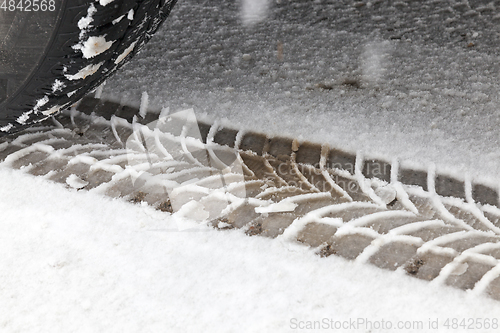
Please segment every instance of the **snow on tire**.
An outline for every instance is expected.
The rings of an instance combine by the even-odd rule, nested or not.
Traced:
[[[5,30],[7,35],[0,45],[0,136],[15,131],[42,120],[72,105],[100,84],[139,51],[169,14],[177,0],[124,0],[118,1],[72,0],[54,1],[50,10],[31,13],[20,11],[5,12],[0,15],[3,21],[0,25],[0,34]]]

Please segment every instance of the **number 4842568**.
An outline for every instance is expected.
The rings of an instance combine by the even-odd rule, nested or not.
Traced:
[[[0,6],[0,10],[7,11],[23,11],[27,12],[32,11],[54,11],[56,8],[55,4],[55,0],[0,0],[1,5]]]

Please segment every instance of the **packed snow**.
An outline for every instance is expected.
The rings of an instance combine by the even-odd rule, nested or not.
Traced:
[[[92,58],[104,52],[109,49],[112,45],[114,41],[107,41],[105,36],[91,36],[85,41],[80,49],[83,54],[83,58],[87,59]]]
[[[492,320],[499,317],[500,303],[481,296],[470,295],[465,292],[335,257],[321,258],[306,247],[290,241],[247,236],[241,231],[218,231],[198,225],[182,228],[184,222],[175,215],[156,211],[149,207],[103,196],[97,191],[80,191],[14,170],[1,167],[0,208],[2,214],[0,252],[0,331],[9,332],[290,332],[320,324],[325,331],[359,332],[440,332],[458,332],[444,326],[446,320],[479,318]],[[396,325],[405,325],[406,329],[395,329]]]
[[[69,80],[78,80],[86,78],[87,76],[95,74],[103,64],[103,62],[101,62],[97,64],[92,64],[88,65],[75,74],[65,74],[65,77]]]

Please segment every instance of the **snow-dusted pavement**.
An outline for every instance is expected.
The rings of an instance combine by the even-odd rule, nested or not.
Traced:
[[[240,231],[219,231],[204,229],[179,231],[177,222],[167,214],[120,200],[113,200],[91,191],[70,191],[62,185],[1,167],[0,208],[2,214],[0,252],[0,331],[5,332],[280,332],[294,331],[320,320],[326,331],[369,332],[369,325],[384,325],[385,329],[370,331],[431,332],[457,332],[444,326],[446,320],[480,318],[498,319],[500,303],[483,297],[472,297],[462,291],[435,285],[366,265],[359,265],[334,256],[322,259],[303,246],[260,237],[249,237]],[[439,323],[438,329],[429,328],[429,320]],[[397,324],[413,328],[395,330]],[[346,329],[333,329],[342,324]]]
[[[270,134],[297,137],[386,158],[402,158],[424,168],[435,162],[438,169],[461,175],[465,172],[494,186],[500,181],[498,70],[496,9],[470,1],[464,5],[438,1],[398,3],[337,1],[277,1],[254,12],[264,21],[248,26],[241,25],[239,5],[232,1],[215,2],[188,0],[179,2],[171,18],[139,55],[103,88],[102,97],[137,105],[144,90],[149,91],[151,108],[169,106],[174,111],[193,107],[197,114]],[[0,332],[268,332],[295,331],[312,327],[326,331],[476,332],[498,331],[500,303],[487,298],[332,256],[322,259],[306,246],[280,240],[246,236],[242,230],[220,231],[209,229],[183,230],[184,222],[149,207],[103,196],[95,191],[78,191],[1,166],[0,171]]]
[[[197,114],[207,113],[214,120],[227,118],[232,124],[271,134],[278,134],[329,143],[333,146],[392,159],[408,160],[424,169],[435,162],[440,170],[462,175],[466,172],[477,178],[485,178],[498,186],[500,182],[499,90],[500,86],[498,4],[488,1],[341,1],[249,0],[244,2],[269,5],[254,7],[253,12],[262,20],[252,25],[244,25],[241,16],[241,2],[231,0],[214,2],[197,0],[185,0],[178,3],[163,27],[144,49],[141,54],[109,81],[103,91],[103,97],[138,105],[142,91],[149,91],[151,107],[169,106],[174,111],[193,107]]]

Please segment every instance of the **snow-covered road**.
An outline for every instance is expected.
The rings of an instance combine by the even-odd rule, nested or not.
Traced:
[[[447,319],[498,319],[500,303],[487,298],[472,296],[462,291],[429,283],[367,265],[359,265],[335,256],[321,258],[304,246],[260,237],[248,237],[241,231],[216,231],[211,229],[179,230],[177,222],[167,214],[146,207],[104,197],[94,192],[70,190],[61,185],[1,167],[0,208],[2,214],[0,230],[0,332],[290,332],[319,320],[325,331],[360,332],[396,331],[403,332],[458,332],[444,326]],[[381,325],[384,320],[386,329],[369,331],[369,325]],[[397,324],[412,325],[412,329],[394,330]],[[438,329],[429,328],[429,321],[439,323]],[[340,323],[351,329],[334,329]],[[389,321],[394,329],[388,330]]]
[[[457,2],[449,1],[322,1],[252,1],[269,4],[262,21],[253,25],[244,25],[240,15],[250,10],[237,1],[214,2],[194,0],[180,1],[163,27],[144,49],[142,53],[107,83],[102,97],[138,105],[142,92],[147,90],[151,98],[150,105],[155,107],[170,106],[173,111],[193,107],[197,114],[207,113],[214,120],[227,118],[232,124],[264,132],[302,138],[372,155],[407,160],[424,168],[435,162],[441,170],[462,175],[465,171],[480,179],[485,178],[500,184],[500,115],[499,42],[500,30],[497,23],[500,7],[482,5],[482,1]],[[257,6],[254,13],[262,15]]]
[[[496,187],[500,182],[500,98],[497,14],[495,4],[480,7],[479,2],[453,3],[446,1],[405,2],[361,1],[259,1],[264,5],[253,9],[236,1],[181,0],[161,30],[135,59],[107,82],[101,97],[138,106],[144,90],[149,93],[151,108],[170,107],[173,112],[193,107],[196,115],[275,135],[296,137],[391,160],[399,158],[424,168],[435,162],[438,170],[461,175],[465,172]],[[99,191],[79,191],[0,166],[0,332],[279,332],[313,328],[346,332],[427,332],[488,331],[498,331],[500,303],[480,296],[332,256],[321,258],[306,246],[278,239],[246,236],[242,230],[220,231],[202,227],[191,230],[173,216],[145,206],[103,196]],[[263,21],[244,25],[256,17]]]

